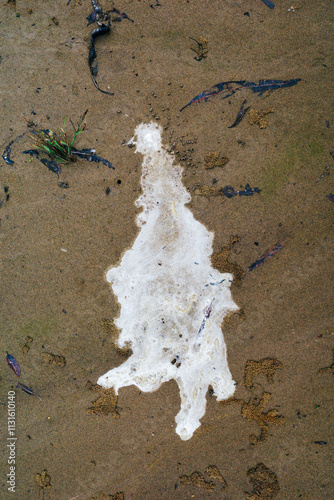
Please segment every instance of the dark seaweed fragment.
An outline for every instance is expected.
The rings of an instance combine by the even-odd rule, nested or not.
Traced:
[[[253,263],[249,266],[249,271],[250,271],[258,267],[263,264],[266,259],[265,255],[264,257],[262,257]]]
[[[88,22],[87,26],[88,26],[93,23],[97,21],[98,17],[97,13],[95,11],[93,12],[88,16],[86,18]]]
[[[15,386],[18,388],[21,388],[22,390],[23,391],[30,395],[35,396],[39,399],[42,400],[32,389],[32,388],[27,387],[25,384],[19,383]]]
[[[255,269],[264,263],[266,259],[270,258],[271,257],[277,253],[285,245],[286,239],[283,239],[264,253],[260,258],[249,266],[249,271],[251,271]]]
[[[233,124],[227,128],[232,128],[238,125],[245,115],[250,106],[249,106],[246,108],[244,108],[245,105],[247,101],[245,99],[241,106],[236,118]]]
[[[245,82],[244,88],[250,88],[254,93],[258,92],[261,96],[265,91],[274,90],[281,88],[285,88],[293,86],[297,84],[302,79],[298,78],[296,79],[292,79],[284,81],[285,80],[260,80],[258,84],[253,82]]]
[[[237,191],[237,194],[240,196],[248,196],[252,195],[261,191],[259,188],[255,187],[256,188],[251,188],[249,184],[247,182],[245,189],[241,191]]]
[[[231,186],[225,186],[222,190],[223,193],[226,197],[231,198],[234,196],[250,196],[261,191],[259,188],[255,187],[256,188],[251,188],[249,184],[250,183],[247,183],[244,190],[241,190],[237,191]]]
[[[88,22],[87,26],[97,21],[98,20],[100,15],[103,16],[103,11],[100,5],[94,0],[92,0],[92,4],[94,11],[86,18],[88,21]]]
[[[10,354],[6,351],[6,356],[7,362],[9,366],[14,372],[17,376],[20,376],[21,370],[19,364],[15,358]]]
[[[226,90],[226,95],[223,96],[222,99],[226,99],[235,93],[236,91],[241,89],[247,82],[245,81],[230,81],[226,82],[222,82],[217,84],[213,86],[209,89],[202,92],[198,95],[194,97],[191,101],[181,108],[180,111],[183,111],[187,107],[196,102],[203,100],[207,101],[211,97],[212,97]]]
[[[38,150],[34,149],[32,149],[28,150],[22,151],[22,154],[27,154],[33,157],[34,155],[37,158],[39,158],[40,152]]]
[[[133,23],[134,23],[134,20],[130,19],[125,12],[121,13],[120,11],[115,8],[114,8],[110,11],[109,12],[118,14],[121,17],[115,19],[121,21],[123,19],[127,19]]]
[[[12,145],[17,141],[22,138],[25,134],[24,132],[23,134],[21,134],[16,138],[9,143],[5,149],[3,155],[2,153],[2,157],[5,161],[7,163],[10,165],[14,165],[14,161],[10,159],[11,149]]]
[[[61,171],[60,165],[53,159],[49,160],[43,158],[39,160],[51,171],[57,174],[58,178]]]
[[[237,91],[249,88],[255,93],[259,93],[261,96],[265,91],[274,90],[280,88],[290,87],[295,85],[302,79],[298,78],[285,81],[283,80],[261,80],[257,83],[244,81],[231,81],[218,83],[207,90],[205,90],[196,96],[188,103],[179,110],[182,111],[187,107],[194,103],[202,100],[206,101],[210,98],[225,91],[225,95],[221,96],[223,100],[231,96]]]
[[[86,159],[87,161],[99,163],[100,161],[104,165],[109,167],[110,168],[115,169],[113,165],[106,159],[104,159],[95,154],[95,150],[91,148],[87,149],[77,150],[73,148],[72,147],[71,153],[79,157],[79,158]]]
[[[13,165],[14,163],[14,161],[10,159],[11,149],[11,147],[15,141],[16,140],[12,140],[7,146],[5,149],[4,154],[3,152],[2,157],[5,161],[7,163],[10,165]]]
[[[92,4],[94,11],[86,18],[88,21],[88,22],[87,26],[97,21],[98,20],[100,15],[103,16],[103,11],[100,5],[94,0],[92,0]]]
[[[226,197],[231,198],[237,194],[232,186],[225,186],[222,190],[223,193]]]
[[[79,158],[88,159],[95,151],[94,149],[90,148],[78,150],[76,148],[72,148],[71,151],[71,153],[79,157]]]
[[[269,8],[273,9],[274,7],[273,1],[272,3],[271,0],[262,0]]]
[[[9,186],[4,186],[5,199],[1,199],[0,202],[0,209],[1,207],[5,201],[8,202],[10,197],[9,190]]]
[[[91,35],[90,46],[89,51],[88,62],[91,73],[92,80],[96,88],[101,92],[110,95],[114,95],[113,93],[100,89],[95,79],[98,71],[96,63],[93,67],[93,63],[97,56],[95,48],[95,40],[97,37],[107,33],[110,31],[110,20],[108,20],[108,24],[101,23],[99,28],[94,29]]]
[[[107,166],[112,169],[114,170],[115,168],[109,161],[98,156],[94,154],[89,158],[88,157],[88,161],[92,161],[97,163],[102,162],[103,165]]]
[[[91,34],[90,46],[89,53],[88,61],[90,69],[92,74],[95,75],[97,74],[97,69],[92,66],[93,63],[97,56],[95,48],[95,40],[97,37],[102,35],[110,31],[110,20],[106,26],[106,24],[102,24],[99,28],[94,29]]]

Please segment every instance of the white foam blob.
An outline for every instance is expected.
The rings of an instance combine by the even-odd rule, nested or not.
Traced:
[[[182,184],[181,167],[173,164],[173,157],[164,150],[161,143],[162,128],[153,122],[137,126],[132,141],[144,156],[142,168],[142,183],[143,193],[135,203],[144,209],[136,219],[140,231],[131,249],[124,254],[120,266],[109,270],[106,276],[121,306],[120,315],[115,322],[121,332],[118,341],[119,348],[130,344],[133,354],[122,365],[109,371],[98,379],[98,384],[106,388],[114,387],[116,394],[121,387],[135,385],[142,391],[155,391],[164,382],[175,379],[180,389],[181,408],[176,417],[176,433],[184,440],[191,438],[205,412],[207,391],[210,384],[219,401],[233,395],[235,387],[227,364],[226,347],[221,328],[222,320],[226,314],[238,308],[232,299],[230,288],[232,274],[222,274],[211,267],[210,256],[212,252],[213,234],[195,219],[185,204],[190,201],[190,196]]]

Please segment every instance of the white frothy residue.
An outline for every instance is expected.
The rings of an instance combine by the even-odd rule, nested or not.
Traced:
[[[132,356],[120,366],[109,371],[98,379],[98,384],[106,388],[114,388],[116,392],[123,386],[136,385],[141,391],[155,391],[164,382],[175,379],[180,389],[181,408],[175,419],[177,424],[176,431],[184,441],[191,438],[205,412],[207,391],[210,384],[219,401],[234,394],[234,384],[227,364],[226,347],[221,328],[222,320],[228,312],[238,309],[232,298],[230,290],[232,275],[220,273],[211,267],[210,256],[212,252],[213,234],[195,219],[185,204],[190,201],[190,196],[182,184],[181,167],[173,165],[173,157],[163,149],[161,141],[162,128],[153,122],[137,126],[132,142],[137,145],[136,152],[143,153],[142,180],[143,193],[135,203],[144,209],[137,218],[137,224],[141,228],[132,248],[125,253],[119,267],[111,268],[106,275],[121,306],[121,312],[115,323],[121,331],[118,341],[119,348],[131,344]]]

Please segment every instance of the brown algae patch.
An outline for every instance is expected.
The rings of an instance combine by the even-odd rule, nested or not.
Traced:
[[[92,402],[90,406],[85,412],[89,415],[96,415],[100,414],[107,415],[111,413],[114,418],[118,418],[119,414],[117,408],[117,402],[118,398],[113,388],[109,389],[106,389],[100,386],[89,381],[87,381],[86,385],[86,389],[91,390],[99,394],[99,398]]]
[[[55,355],[51,353],[45,352],[46,353],[42,353],[43,361],[42,363],[44,367],[45,366],[51,365],[56,366],[62,367],[62,368],[66,366],[66,360],[64,356],[60,355]]]
[[[245,271],[238,264],[229,262],[228,259],[231,253],[234,244],[240,241],[240,236],[230,236],[230,242],[225,246],[224,246],[220,252],[212,255],[211,260],[213,267],[217,269],[222,273],[227,272],[233,274],[234,279],[233,283],[237,285],[240,284],[241,280],[245,275]]]
[[[254,388],[253,383],[254,378],[261,373],[265,375],[269,383],[273,383],[273,377],[276,370],[283,367],[283,363],[276,359],[271,358],[267,358],[259,361],[248,360],[245,368],[244,385],[248,390],[252,390]]]
[[[119,335],[120,331],[111,319],[104,318],[101,320],[101,324],[104,331],[106,333],[110,336],[113,348],[117,351],[118,354],[125,357],[129,355],[131,351],[130,348],[125,347],[123,348],[118,347],[117,342]]]
[[[229,160],[230,159],[222,155],[220,151],[210,151],[204,156],[205,168],[208,169],[212,169],[216,167],[224,167],[228,162]]]
[[[253,487],[253,491],[251,494],[247,494],[247,500],[272,500],[278,493],[280,489],[277,477],[275,473],[273,472],[262,463],[260,463],[255,467],[248,470],[247,475],[249,477]]]
[[[246,401],[232,397],[227,400],[220,403],[223,406],[234,403],[241,404],[241,416],[249,421],[255,421],[259,426],[261,431],[259,436],[254,435],[250,435],[249,439],[252,445],[256,445],[263,442],[267,439],[269,431],[269,424],[279,425],[284,423],[284,416],[278,414],[277,409],[272,409],[265,412],[264,409],[270,400],[272,395],[271,393],[263,391],[261,396],[253,395]],[[283,367],[283,363],[274,358],[268,358],[258,361],[248,360],[245,367],[244,384],[247,390],[254,391],[253,379],[258,375],[262,373],[267,377],[269,383],[273,383],[273,377],[276,369]]]
[[[250,125],[254,125],[254,124],[258,125],[260,129],[263,129],[267,127],[268,123],[266,117],[269,114],[274,112],[273,108],[269,110],[258,111],[252,108],[249,111],[249,123]]]

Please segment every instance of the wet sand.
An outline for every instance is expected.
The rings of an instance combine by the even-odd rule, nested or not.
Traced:
[[[6,448],[8,390],[16,392],[16,497],[24,500],[185,499],[332,499],[329,451],[331,444],[330,401],[333,384],[333,346],[331,262],[333,202],[326,196],[332,192],[333,159],[332,62],[332,3],[328,0],[300,0],[292,12],[290,1],[277,0],[271,10],[261,0],[226,1],[163,0],[153,9],[154,0],[121,0],[113,5],[132,19],[113,22],[111,33],[96,40],[99,87],[115,95],[101,94],[93,85],[87,61],[90,33],[97,25],[85,26],[92,7],[89,1],[35,2],[1,3],[1,154],[10,142],[28,129],[22,116],[56,132],[64,123],[68,131],[87,108],[87,129],[77,138],[77,148],[95,147],[97,154],[111,161],[116,169],[83,160],[63,167],[59,178],[36,159],[21,153],[32,146],[26,136],[12,146],[12,165],[0,162],[1,300],[1,460],[1,498],[15,497],[7,490],[8,452]],[[237,279],[231,293],[240,310],[223,323],[230,372],[238,385],[233,399],[222,404],[208,393],[206,413],[192,439],[183,442],[175,432],[175,416],[181,403],[176,382],[167,383],[154,393],[142,393],[134,386],[121,389],[118,397],[95,386],[98,377],[122,363],[129,354],[114,347],[117,334],[113,321],[120,309],[105,277],[107,269],[116,265],[137,236],[135,200],[140,196],[141,157],[125,144],[133,135],[136,125],[156,119],[164,128],[164,144],[175,152],[175,161],[184,166],[184,184],[192,196],[189,207],[196,218],[215,234],[214,251],[217,267],[233,269]],[[196,95],[221,81],[275,79],[287,80],[301,77],[299,84],[259,95],[245,89],[224,100],[217,96],[178,111]],[[237,128],[230,128],[244,99],[253,110],[266,113],[264,127],[251,123],[249,110]],[[262,190],[252,196],[224,197],[220,188],[244,189],[247,183]],[[248,271],[249,266],[285,237],[285,246],[255,270]],[[22,369],[19,380],[6,364],[6,350],[17,359]],[[188,37],[207,40],[207,56],[196,61],[196,43]],[[42,401],[15,388],[18,380],[33,389]],[[58,182],[68,182],[68,188],[59,187]],[[236,242],[226,249],[234,235]],[[112,6],[101,2],[105,11]]]

